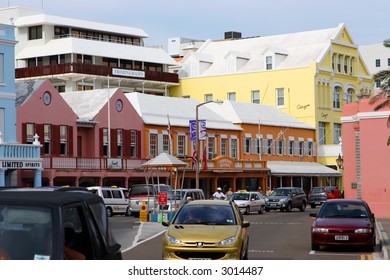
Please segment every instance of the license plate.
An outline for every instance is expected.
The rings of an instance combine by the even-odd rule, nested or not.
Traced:
[[[349,236],[345,235],[336,235],[335,238],[335,240],[340,241],[345,241],[349,240]]]
[[[189,258],[189,260],[211,260],[211,258]]]
[[[320,204],[322,203],[318,201],[314,203],[317,204],[315,205]]]

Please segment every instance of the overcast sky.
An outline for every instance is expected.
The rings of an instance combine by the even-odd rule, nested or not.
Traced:
[[[141,28],[151,37],[145,40],[146,45],[162,45],[165,49],[169,37],[181,37],[195,39],[222,39],[225,31],[236,31],[241,32],[243,37],[275,35],[335,27],[340,23],[345,23],[347,28],[357,45],[382,43],[384,39],[390,38],[390,0],[329,0],[325,1],[313,0],[112,0],[108,1],[97,0],[0,0],[0,7],[17,6],[43,8],[47,14]]]

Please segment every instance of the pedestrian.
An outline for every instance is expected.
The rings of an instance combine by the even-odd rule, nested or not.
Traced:
[[[331,193],[328,194],[327,198],[330,199],[334,199],[335,198],[334,191],[333,189],[331,192]]]
[[[334,190],[334,194],[335,198],[341,198],[341,194],[339,188],[336,186]]]
[[[216,192],[213,195],[213,199],[216,200],[224,200],[226,197],[224,193],[223,193],[221,188],[219,187],[218,187]]]
[[[231,187],[230,187],[227,193],[225,194],[229,195],[233,194],[233,191]]]

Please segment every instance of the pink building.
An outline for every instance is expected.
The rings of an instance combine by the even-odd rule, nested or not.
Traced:
[[[126,188],[134,183],[145,182],[144,172],[140,168],[145,159],[142,149],[144,124],[134,108],[120,89],[104,89],[88,91],[70,92],[60,94],[49,81],[27,82],[17,83],[17,140],[24,144],[33,142],[35,133],[39,136],[41,146],[42,168],[42,185],[65,185],[78,186],[101,185],[115,185]],[[34,176],[31,170],[20,170],[19,185],[33,185]]]
[[[344,175],[344,186],[345,198],[357,198],[366,200],[377,217],[390,218],[390,146],[387,145],[387,140],[390,134],[390,128],[387,127],[387,120],[390,114],[389,108],[378,111],[374,111],[375,105],[369,105],[370,99],[363,99],[356,103],[348,104],[343,107],[342,127],[343,143]]]

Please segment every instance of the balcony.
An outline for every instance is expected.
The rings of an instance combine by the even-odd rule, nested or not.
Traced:
[[[99,76],[106,77],[108,76],[121,78],[122,79],[126,79],[125,77],[111,74],[113,73],[112,69],[117,67],[106,66],[90,64],[78,63],[67,63],[63,64],[54,64],[50,65],[20,68],[15,69],[15,79],[22,79],[38,77],[51,76],[69,74],[79,74]],[[178,75],[174,73],[163,72],[149,71],[143,71],[145,74],[145,78],[135,77],[127,78],[130,79],[153,81],[158,82],[177,83],[179,82]]]

